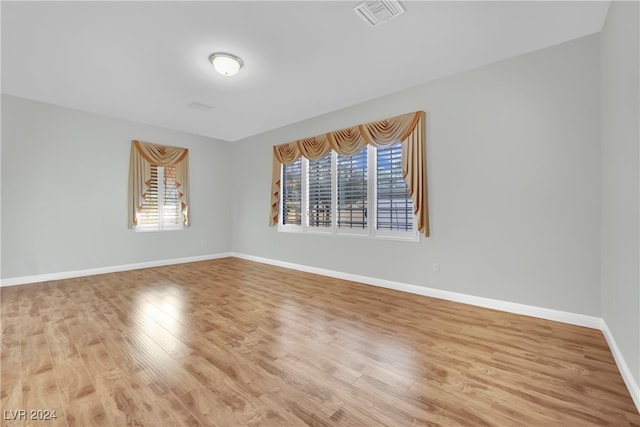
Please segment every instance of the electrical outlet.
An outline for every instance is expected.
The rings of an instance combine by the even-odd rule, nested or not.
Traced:
[[[434,263],[433,266],[433,271],[437,273],[438,272],[440,271],[440,267],[439,263]]]

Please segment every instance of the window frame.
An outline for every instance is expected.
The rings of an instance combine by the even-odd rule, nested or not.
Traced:
[[[389,230],[377,229],[377,147],[367,144],[367,227],[363,229],[349,228],[341,228],[337,226],[338,199],[337,168],[337,153],[331,149],[331,192],[332,196],[331,211],[331,226],[327,227],[309,226],[308,187],[308,174],[309,160],[301,155],[301,210],[302,218],[301,225],[283,224],[283,193],[281,192],[278,202],[278,232],[304,233],[316,235],[367,238],[412,242],[420,242],[420,233],[417,228],[417,217],[412,212],[412,230],[408,231],[400,230]],[[280,169],[280,176],[281,188],[285,187],[284,176],[284,164]]]

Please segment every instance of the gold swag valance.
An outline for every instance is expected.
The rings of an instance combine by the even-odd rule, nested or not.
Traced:
[[[301,155],[312,161],[321,158],[332,150],[342,155],[354,155],[361,151],[367,144],[375,146],[388,146],[401,141],[402,153],[402,167],[403,177],[408,187],[409,194],[413,202],[414,212],[418,220],[418,229],[424,236],[429,237],[429,227],[426,170],[426,147],[425,112],[419,111],[387,119],[368,123],[280,145],[273,146],[273,160],[270,217],[270,226],[278,225],[281,166],[294,163]]]
[[[176,184],[179,189],[179,195],[184,224],[188,226],[189,222],[188,159],[188,149],[179,147],[165,146],[133,140],[131,146],[129,186],[129,228],[135,227],[138,223],[138,216],[146,197],[147,192],[151,185],[151,166],[158,166],[164,167],[174,165],[176,170]]]

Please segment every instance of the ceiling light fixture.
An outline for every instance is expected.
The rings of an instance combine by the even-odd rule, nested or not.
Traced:
[[[209,60],[216,71],[221,74],[225,76],[232,76],[236,74],[242,67],[244,63],[242,59],[232,54],[228,53],[221,52],[217,52],[209,55]]]

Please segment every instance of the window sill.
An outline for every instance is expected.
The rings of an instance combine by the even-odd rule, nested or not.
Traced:
[[[419,232],[396,233],[386,231],[381,233],[372,234],[366,231],[361,233],[355,232],[333,230],[333,229],[328,230],[304,228],[301,226],[284,226],[280,225],[278,228],[278,232],[291,233],[295,234],[321,236],[346,237],[350,238],[367,239],[398,241],[416,243],[420,243],[420,236]]]

